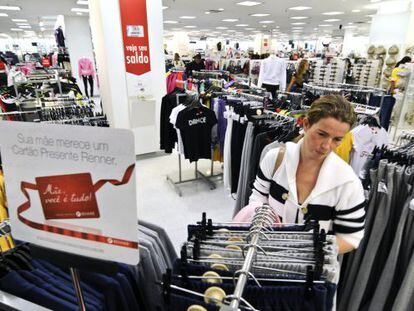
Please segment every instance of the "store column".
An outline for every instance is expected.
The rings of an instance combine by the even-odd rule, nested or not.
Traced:
[[[136,154],[153,152],[159,150],[159,114],[162,97],[166,94],[165,75],[165,61],[163,51],[163,43],[162,4],[161,0],[89,0],[91,30],[100,84],[100,88],[103,107],[113,127],[132,129],[135,135]]]
[[[88,17],[84,16],[65,16],[65,32],[66,44],[68,48],[69,52],[72,71],[72,75],[77,79],[77,83],[81,90],[83,90],[83,94],[85,95],[84,85],[82,80],[79,76],[78,69],[78,61],[82,58],[86,58],[90,60],[95,68],[93,47],[92,42],[89,21]],[[95,96],[99,95],[99,90],[96,77],[95,77],[93,82],[94,88],[93,88]]]

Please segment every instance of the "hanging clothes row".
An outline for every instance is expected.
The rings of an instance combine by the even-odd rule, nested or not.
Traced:
[[[365,235],[359,247],[356,251],[345,256],[342,265],[340,287],[338,293],[338,310],[414,310],[414,288],[412,284],[412,278],[414,271],[414,243],[413,234],[414,212],[412,208],[414,199],[413,184],[414,179],[412,163],[413,163],[412,153],[414,144],[410,142],[407,146],[392,150],[385,148],[375,148],[365,165],[361,174],[363,185],[369,195],[366,216]]]
[[[136,267],[123,264],[117,264],[117,272],[114,276],[80,270],[81,285],[87,310],[101,311],[106,310],[133,310],[152,311],[165,310],[161,298],[161,289],[155,284],[167,270],[171,268],[177,256],[171,242],[163,229],[147,222],[140,222],[137,232],[139,236],[140,252],[140,263]],[[53,310],[79,311],[75,291],[69,270],[55,266],[51,261],[32,258],[30,244],[18,244],[14,249],[2,253],[0,269],[0,290],[25,299],[38,305]]]
[[[337,261],[337,247],[335,243],[335,237],[319,233],[319,228],[316,223],[292,226],[284,225],[272,226],[274,219],[269,210],[260,209],[251,227],[235,224],[216,224],[204,217],[200,224],[188,226],[188,240],[181,249],[181,258],[175,261],[173,270],[163,276],[163,291],[168,310],[218,310],[236,298],[235,285],[243,275],[250,273],[242,291],[242,298],[238,303],[239,310],[332,310],[337,281],[339,276],[339,265]],[[250,258],[254,258],[248,266],[249,271],[240,271]],[[246,251],[254,253],[256,248],[257,252],[253,257],[246,256]],[[260,241],[254,242],[257,235],[265,236]],[[225,310],[236,310],[236,308],[229,307]]]

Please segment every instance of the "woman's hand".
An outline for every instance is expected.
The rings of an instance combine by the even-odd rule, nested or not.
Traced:
[[[353,245],[350,244],[343,239],[337,235],[336,236],[337,242],[339,249],[339,254],[344,254],[353,251],[355,249]]]

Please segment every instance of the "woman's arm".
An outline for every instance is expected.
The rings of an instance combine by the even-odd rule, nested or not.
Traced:
[[[353,245],[347,242],[342,238],[338,236],[336,236],[337,244],[339,248],[339,254],[344,254],[352,251],[356,248]]]
[[[292,87],[296,81],[296,79],[293,75],[292,78],[286,90],[286,92],[290,92]]]

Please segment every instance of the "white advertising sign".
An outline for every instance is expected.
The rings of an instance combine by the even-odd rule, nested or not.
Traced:
[[[139,262],[138,243],[134,137],[130,130],[74,126],[2,121],[0,125],[0,149],[3,165],[10,218],[14,238],[41,246],[83,256],[135,265]]]

